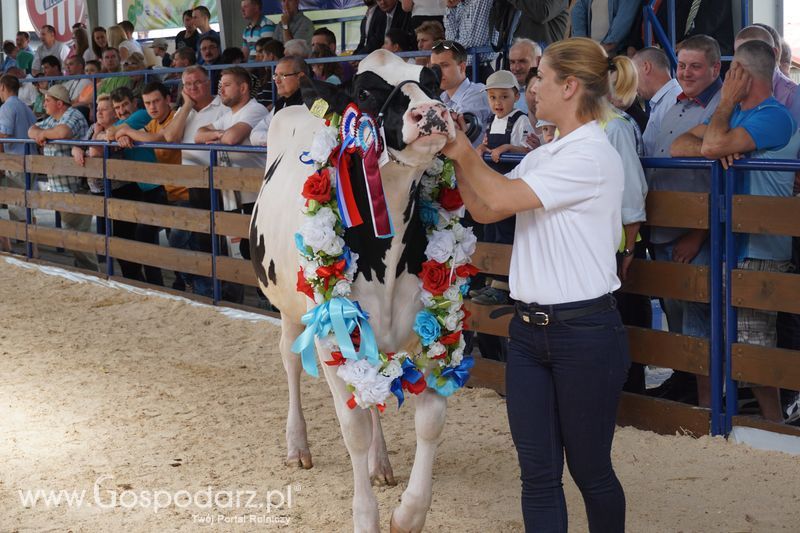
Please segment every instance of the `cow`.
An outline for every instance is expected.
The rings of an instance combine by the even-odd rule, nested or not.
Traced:
[[[408,350],[420,341],[412,331],[415,314],[422,308],[418,275],[425,260],[426,233],[415,206],[420,178],[444,145],[455,137],[455,126],[445,106],[435,98],[439,91],[437,76],[429,69],[407,63],[390,52],[378,49],[362,61],[351,84],[344,89],[305,79],[302,93],[307,106],[288,106],[276,114],[268,132],[268,153],[265,178],[252,215],[250,230],[251,256],[262,292],[280,311],[282,329],[279,349],[288,378],[289,406],[286,429],[287,463],[311,469],[312,462],[301,404],[299,381],[302,368],[300,358],[290,348],[303,329],[301,318],[315,303],[296,290],[299,261],[294,236],[304,222],[302,190],[305,178],[312,172],[303,158],[316,132],[325,125],[323,119],[310,113],[311,104],[323,98],[331,110],[341,114],[349,103],[355,103],[362,113],[375,117],[381,115],[388,155],[380,169],[386,201],[395,228],[392,238],[376,238],[369,223],[346,229],[345,242],[358,256],[358,269],[350,298],[366,309],[380,349],[386,352]],[[333,366],[320,364],[333,396],[343,438],[352,462],[354,484],[353,519],[354,531],[379,531],[378,503],[372,491],[372,482],[394,483],[378,416],[374,409],[349,408],[346,404],[351,395]],[[405,492],[390,521],[392,531],[421,531],[432,500],[432,469],[437,443],[445,423],[446,399],[429,388],[415,397],[416,457]],[[370,213],[363,180],[353,179],[354,197],[361,213]],[[319,362],[331,361],[330,348],[319,341],[315,342]]]

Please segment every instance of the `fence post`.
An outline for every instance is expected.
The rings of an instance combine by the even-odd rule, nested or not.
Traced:
[[[28,197],[28,193],[31,188],[31,175],[29,171],[28,165],[31,143],[24,143],[24,149],[23,170],[25,182],[24,199],[24,204],[26,213],[25,232],[25,246],[27,259],[31,259],[33,256],[33,245],[30,240],[29,235],[29,229],[32,222],[32,210],[29,204]]]
[[[726,427],[726,414],[723,409],[723,376],[725,372],[723,365],[723,351],[724,343],[722,315],[725,303],[718,288],[722,287],[723,261],[723,248],[726,243],[727,227],[725,227],[725,218],[726,208],[729,207],[722,192],[722,184],[723,178],[722,167],[719,161],[715,161],[711,167],[711,180],[709,221],[710,239],[710,317],[711,321],[710,346],[710,363],[709,370],[711,385],[711,432],[714,436],[727,434]]]
[[[732,418],[738,414],[738,386],[732,377],[732,346],[737,340],[738,333],[737,324],[737,312],[732,303],[732,271],[736,266],[738,258],[736,252],[735,239],[732,222],[732,203],[734,187],[738,172],[733,168],[729,168],[725,173],[725,188],[724,192],[725,208],[725,297],[724,303],[726,327],[725,344],[725,376],[726,396],[725,427],[726,435],[732,431]]]
[[[652,4],[645,3],[642,9],[643,10],[644,32],[644,44],[648,47],[652,46],[652,24],[650,14],[652,11]],[[653,0],[654,4],[655,0]]]
[[[217,160],[217,150],[211,149],[209,155],[209,175],[208,182],[210,198],[210,230],[212,249],[211,278],[212,280],[212,300],[215,305],[220,301],[220,284],[217,278],[216,267],[216,262],[219,251],[218,243],[215,228],[215,214],[218,208],[215,188],[214,183],[214,170]]]
[[[108,179],[107,168],[108,155],[109,149],[108,145],[103,145],[103,157],[102,161],[103,175],[104,205],[105,231],[105,236],[104,241],[105,245],[106,267],[106,274],[109,278],[114,275],[113,258],[110,254],[109,249],[109,241],[111,234],[112,223],[108,216],[108,207],[107,203],[110,196],[111,189],[110,180]]]

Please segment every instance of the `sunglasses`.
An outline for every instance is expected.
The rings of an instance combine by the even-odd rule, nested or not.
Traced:
[[[451,40],[437,40],[433,45],[432,50],[439,52],[443,50],[451,50],[459,54],[466,54],[466,50],[463,45],[455,41]]]

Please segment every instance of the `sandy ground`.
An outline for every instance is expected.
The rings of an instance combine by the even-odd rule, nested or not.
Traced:
[[[270,324],[227,318],[214,309],[67,280],[12,266],[0,259],[0,471],[0,531],[258,531],[269,529],[322,532],[350,531],[351,470],[325,383],[305,377],[303,381],[304,400],[315,467],[309,471],[285,468],[283,432],[287,395],[277,344],[278,329]],[[628,499],[629,532],[794,531],[800,530],[800,462],[796,457],[730,444],[719,438],[666,437],[627,428],[617,431],[613,458]],[[502,399],[490,390],[474,389],[457,394],[450,403],[449,415],[434,471],[434,499],[427,523],[427,531],[521,531],[518,472]],[[414,447],[411,405],[387,411],[384,423],[398,486],[376,488],[384,526],[408,479]],[[19,491],[86,491],[84,505],[21,504]],[[572,531],[586,531],[585,513],[575,485],[565,479]],[[155,512],[147,497],[172,504]],[[242,491],[238,508],[224,491]],[[217,502],[206,509],[208,485]],[[186,494],[185,490],[201,507],[187,506]],[[218,523],[221,516],[246,524]],[[244,508],[268,501],[273,507]]]

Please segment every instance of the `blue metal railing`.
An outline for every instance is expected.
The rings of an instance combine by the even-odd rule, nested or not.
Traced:
[[[728,435],[732,429],[733,418],[737,413],[736,383],[732,377],[732,346],[737,340],[736,310],[732,303],[731,286],[731,271],[736,268],[735,239],[732,218],[734,185],[741,172],[753,170],[800,171],[800,160],[738,160],[726,171],[719,161],[689,158],[674,159],[642,158],[644,168],[707,169],[711,174],[711,188],[709,198],[710,284],[710,313],[711,325],[709,363],[709,375],[711,383],[711,434],[716,435]],[[217,275],[217,259],[220,254],[214,217],[218,209],[214,171],[218,151],[267,153],[265,147],[256,147],[170,143],[135,143],[136,147],[200,150],[209,150],[210,163],[208,181],[211,199],[209,214],[212,249],[211,277],[213,284],[213,301],[216,305],[220,300],[220,281]],[[107,206],[111,188],[107,167],[109,148],[119,145],[100,141],[63,141],[50,141],[55,144],[103,147],[104,215],[108,215]],[[113,276],[113,261],[109,253],[110,224],[107,224],[105,233],[106,275]],[[32,208],[26,206],[26,256],[32,258],[32,246],[28,229],[32,222]],[[27,139],[4,139],[3,142],[25,144],[25,155],[30,155],[34,141]],[[32,187],[32,180],[26,157],[24,168],[26,197]],[[524,158],[524,154],[503,154],[501,162],[517,163]]]

